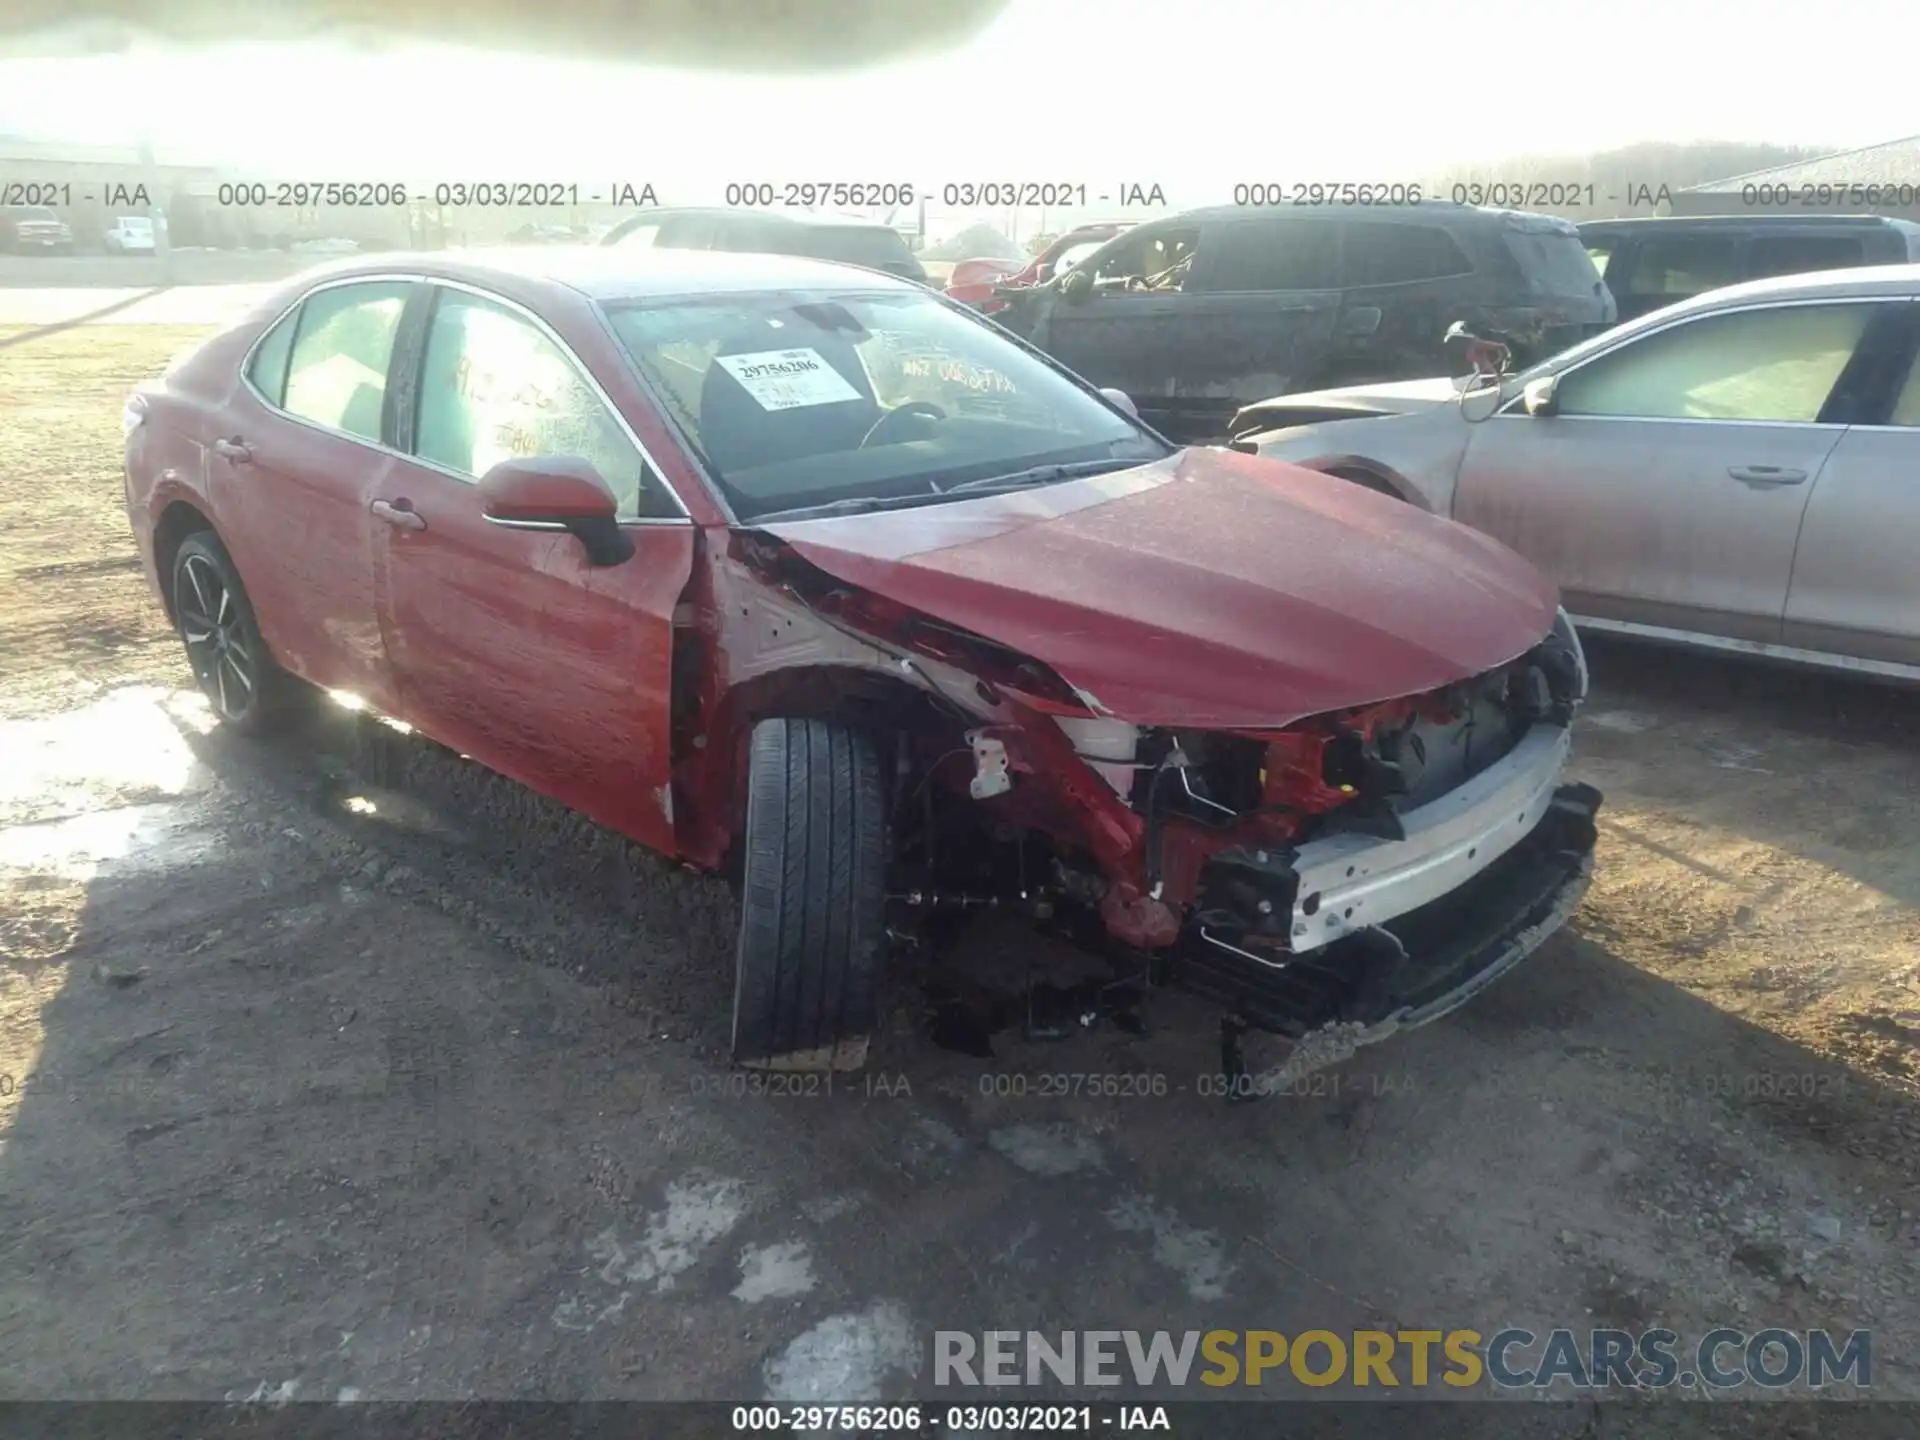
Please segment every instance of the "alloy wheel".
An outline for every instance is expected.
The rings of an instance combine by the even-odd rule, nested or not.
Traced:
[[[185,582],[176,596],[176,609],[191,664],[204,690],[225,719],[236,720],[245,715],[254,704],[260,677],[254,646],[243,630],[240,611],[227,580],[210,559],[198,554],[187,556],[180,570]]]

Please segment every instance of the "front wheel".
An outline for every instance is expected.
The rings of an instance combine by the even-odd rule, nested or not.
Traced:
[[[732,1041],[734,1063],[757,1069],[797,1071],[850,1071],[862,1068],[879,1017],[888,841],[884,770],[872,737],[832,720],[776,718],[757,723],[751,738]]]
[[[273,660],[261,636],[254,611],[234,564],[217,537],[207,531],[188,536],[181,544],[173,563],[172,586],[175,618],[194,674],[221,722],[244,734],[265,734],[279,726],[287,717],[299,683]]]

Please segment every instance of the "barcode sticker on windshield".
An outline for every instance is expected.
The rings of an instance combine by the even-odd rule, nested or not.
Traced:
[[[714,361],[729,372],[764,410],[774,411],[860,400],[862,396],[812,348],[801,348],[718,357]]]

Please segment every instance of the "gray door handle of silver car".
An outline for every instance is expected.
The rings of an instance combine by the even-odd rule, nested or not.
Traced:
[[[1752,487],[1766,487],[1792,485],[1802,483],[1808,478],[1805,470],[1756,465],[1730,467],[1728,472],[1731,477]]]
[[[425,530],[427,521],[414,511],[410,502],[403,499],[397,502],[376,499],[370,503],[370,511],[377,517],[400,528],[411,530]]]

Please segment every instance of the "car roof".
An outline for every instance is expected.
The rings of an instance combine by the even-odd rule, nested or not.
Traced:
[[[772,254],[584,244],[532,246],[422,252],[387,252],[324,264],[297,277],[301,290],[323,280],[400,273],[459,280],[485,288],[504,280],[544,282],[573,289],[598,302],[669,296],[858,287],[862,289],[925,293],[925,286],[872,269],[828,261]]]
[[[1794,229],[1843,227],[1892,229],[1920,234],[1920,224],[1895,217],[1872,215],[1729,215],[1614,218],[1581,222],[1578,227],[1582,234],[1694,228],[1705,229]]]

